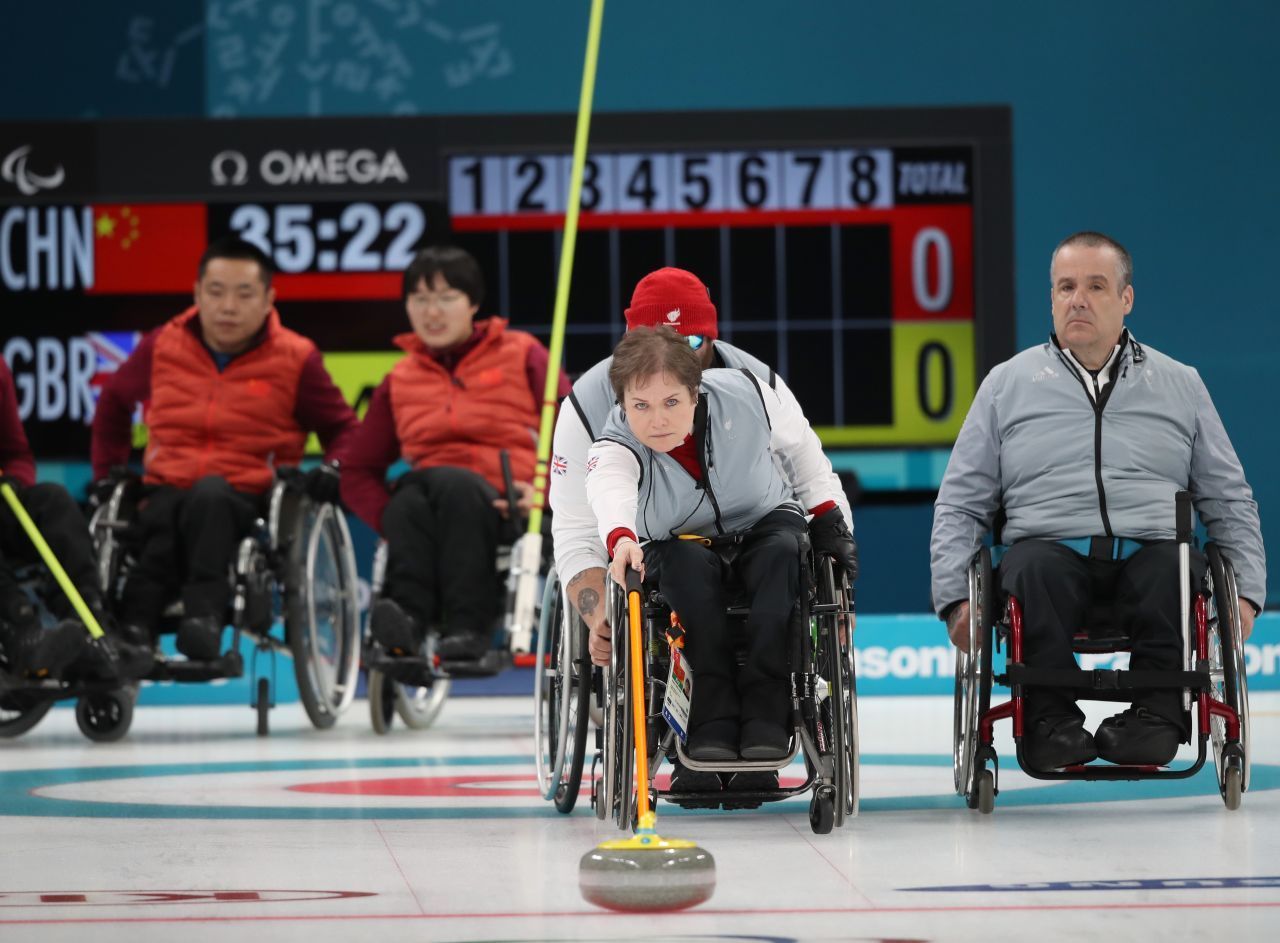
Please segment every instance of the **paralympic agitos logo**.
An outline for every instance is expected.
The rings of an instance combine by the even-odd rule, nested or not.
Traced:
[[[52,172],[45,174],[39,173],[29,167],[28,156],[32,149],[32,145],[23,145],[10,152],[0,165],[0,177],[16,186],[20,193],[26,196],[36,195],[40,190],[50,190],[58,188],[65,180],[65,171],[59,163]]]

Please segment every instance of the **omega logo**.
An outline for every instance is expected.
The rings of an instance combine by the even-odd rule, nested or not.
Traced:
[[[232,150],[226,150],[215,155],[210,164],[212,183],[219,186],[232,185],[242,185],[247,182],[248,172],[248,162],[242,153]]]

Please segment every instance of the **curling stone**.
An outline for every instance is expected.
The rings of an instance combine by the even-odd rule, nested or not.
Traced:
[[[662,839],[650,829],[640,828],[634,837],[603,843],[581,857],[579,869],[579,884],[582,895],[590,903],[612,910],[627,912],[655,912],[681,910],[705,902],[713,895],[715,883],[715,863],[712,855],[690,841]]]

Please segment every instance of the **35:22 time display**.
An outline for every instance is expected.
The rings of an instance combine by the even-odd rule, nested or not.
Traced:
[[[281,273],[320,272],[368,272],[401,271],[409,265],[428,230],[429,208],[422,204],[401,201],[391,202],[244,204],[228,208],[226,227],[269,254]]]

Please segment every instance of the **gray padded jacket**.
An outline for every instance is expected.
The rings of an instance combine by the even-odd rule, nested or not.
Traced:
[[[931,543],[932,599],[939,615],[954,602],[967,598],[966,566],[1002,507],[1006,516],[1001,537],[1005,545],[1027,538],[1060,539],[1112,535],[1142,540],[1174,539],[1174,493],[1187,489],[1211,539],[1220,543],[1236,568],[1241,595],[1258,604],[1265,602],[1265,558],[1257,507],[1239,461],[1201,378],[1194,369],[1135,341],[1126,331],[1108,383],[1095,406],[1078,371],[1067,361],[1054,338],[995,367],[981,384],[955,443],[936,501]]]
[[[765,395],[759,381],[747,371],[716,370],[703,373],[693,432],[694,441],[699,443],[704,480],[698,483],[672,456],[644,447],[631,431],[620,407],[614,407],[591,454],[593,459],[606,459],[599,447],[610,444],[625,446],[634,460],[629,481],[638,465],[639,477],[630,494],[609,493],[614,488],[628,486],[602,463],[587,474],[587,492],[600,524],[602,541],[619,525],[635,530],[641,541],[670,539],[686,533],[710,537],[746,532],[772,510],[786,506],[802,517],[805,511],[793,498],[793,490],[776,466],[771,455],[771,426]]]

